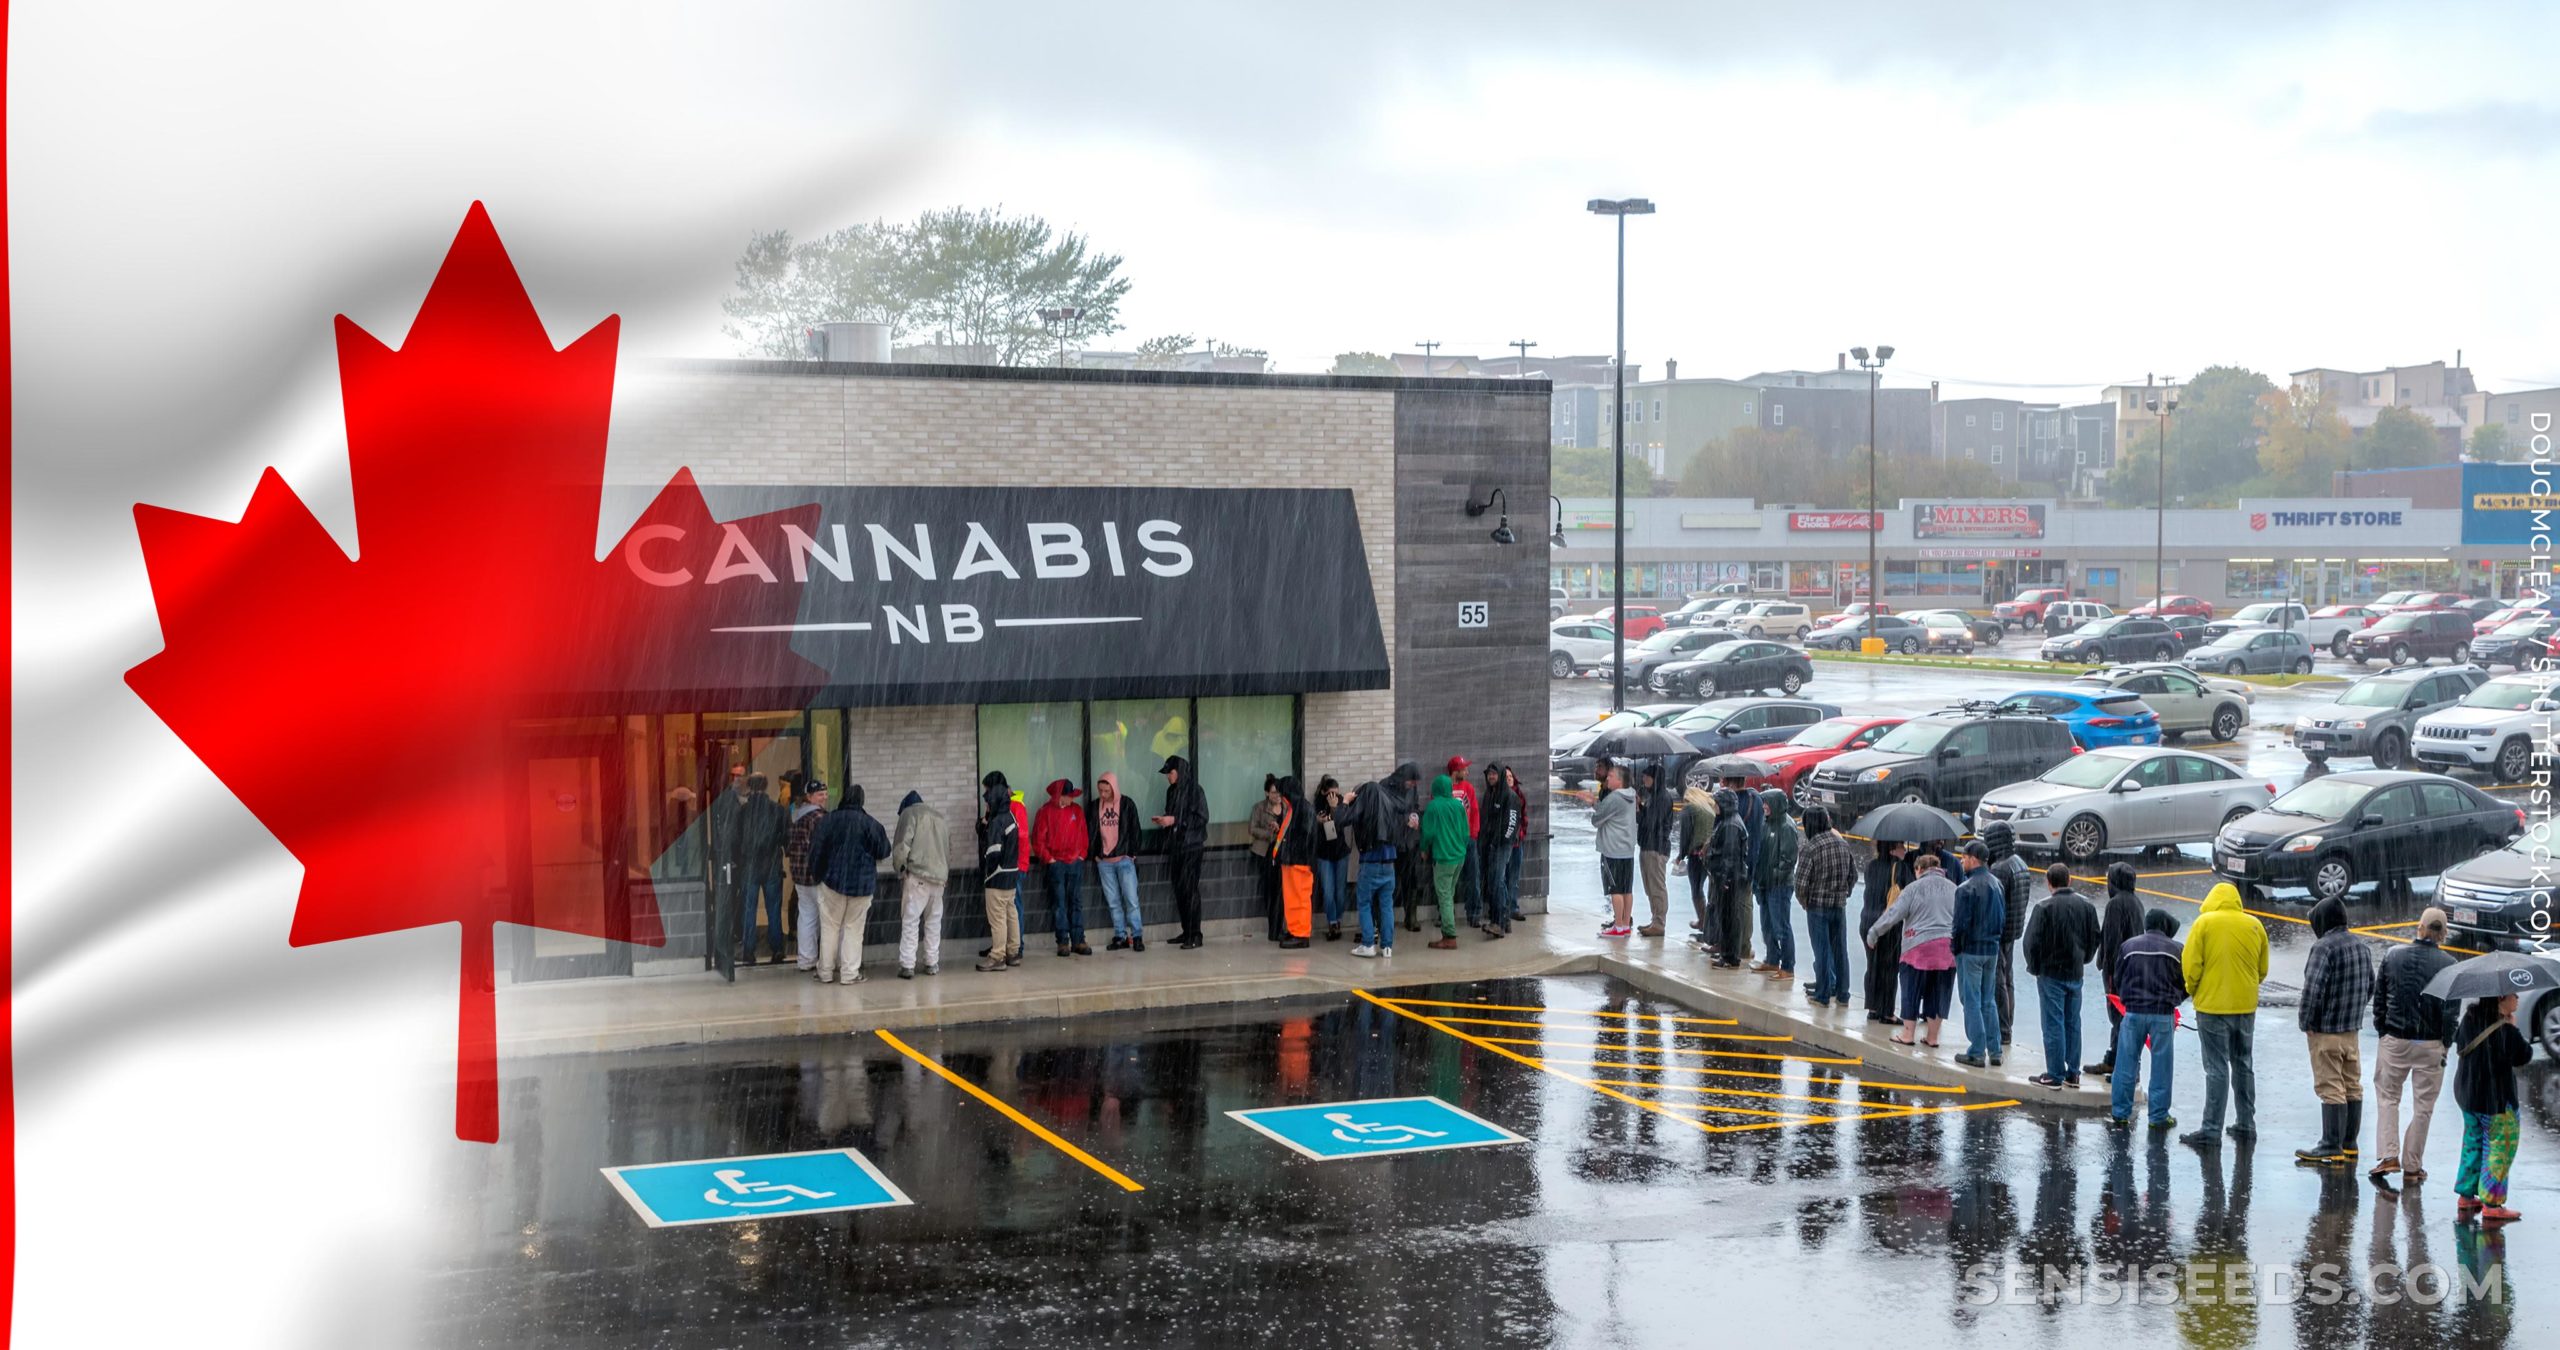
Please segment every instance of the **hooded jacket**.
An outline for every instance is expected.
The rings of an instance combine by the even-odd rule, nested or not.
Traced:
[[[1744,823],[1740,807],[1730,793],[1721,791],[1715,796],[1716,816],[1703,859],[1709,881],[1720,887],[1748,888],[1752,874],[1750,835]]]
[[[1421,827],[1422,844],[1435,864],[1452,866],[1462,863],[1466,856],[1469,838],[1466,805],[1454,794],[1452,777],[1445,773],[1435,777],[1432,786],[1432,798],[1424,809]]]
[[[2075,890],[2068,887],[2051,893],[2035,908],[2022,937],[2028,974],[2078,983],[2098,950],[2101,924],[2097,910]]]
[[[1990,855],[1989,869],[2002,885],[2006,907],[2000,940],[2004,944],[2014,944],[2020,941],[2030,916],[2032,870],[2015,852],[2014,829],[2005,822],[1992,822],[1980,834]]]
[[[1090,846],[1084,809],[1078,800],[1065,794],[1073,790],[1073,784],[1064,778],[1051,782],[1048,788],[1049,800],[1043,803],[1034,819],[1030,847],[1031,861],[1047,864],[1070,864],[1083,862]]]
[[[2385,955],[2374,987],[2371,1013],[2378,1034],[2410,1041],[2450,1042],[2454,1039],[2455,1007],[2443,1000],[2422,992],[2428,982],[2455,960],[2432,939],[2422,937]]]
[[[1954,954],[1961,956],[1997,956],[2005,925],[2006,909],[2005,889],[1988,863],[1962,876],[1956,888],[1952,938]]]
[[[1277,784],[1284,800],[1275,825],[1274,859],[1282,867],[1309,867],[1315,859],[1318,834],[1314,814],[1295,776],[1283,776]]]
[[[1894,888],[1908,869],[1907,858],[1892,857],[1876,851],[1865,863],[1861,886],[1860,926],[1862,931],[1873,926],[1886,909]]]
[[[809,853],[818,827],[827,813],[825,808],[804,801],[792,808],[785,846],[786,869],[796,887],[808,887],[819,883],[809,864]]]
[[[992,889],[1012,890],[1019,887],[1023,852],[1022,831],[1013,813],[1012,792],[1003,774],[991,770],[982,781],[982,819],[978,825],[979,861],[982,886]]]
[[[2352,1034],[2361,1030],[2367,1006],[2373,997],[2373,959],[2364,939],[2352,931],[2343,903],[2334,897],[2316,903],[2308,917],[2316,939],[2306,956],[2298,1014],[2299,1028],[2308,1034]]]
[[[855,900],[869,900],[878,887],[878,865],[889,855],[890,843],[879,823],[864,810],[864,791],[859,784],[847,786],[844,805],[824,814],[811,843],[809,868],[819,882],[835,893]]]
[[[1781,808],[1771,807],[1764,801],[1764,828],[1761,846],[1755,863],[1754,886],[1756,893],[1765,894],[1792,886],[1800,842],[1798,830]]]
[[[2256,1012],[2260,988],[2269,968],[2269,938],[2261,922],[2243,910],[2238,892],[2231,884],[2221,883],[2212,888],[2182,950],[2184,982],[2200,1015],[2250,1015]]]
[[[1637,827],[1640,852],[1666,854],[1672,851],[1676,798],[1660,781],[1658,769],[1649,767],[1639,778],[1637,793]],[[1653,782],[1649,788],[1643,784],[1649,779]]]
[[[1629,787],[1604,791],[1594,806],[1592,815],[1597,853],[1604,858],[1634,858],[1638,851],[1637,806],[1635,791]]]
[[[1165,851],[1178,853],[1201,850],[1206,847],[1209,818],[1205,796],[1190,762],[1181,756],[1169,756],[1167,761],[1176,767],[1178,777],[1166,787],[1162,815],[1173,817],[1173,825],[1164,828],[1163,845]]]
[[[1397,765],[1384,784],[1393,812],[1386,826],[1401,857],[1420,846],[1419,815],[1422,809],[1421,778],[1417,765],[1409,761]]]
[[[1133,857],[1137,854],[1137,834],[1141,824],[1140,814],[1135,805],[1121,790],[1116,774],[1106,771],[1097,778],[1092,807],[1086,811],[1089,854],[1097,863]],[[1106,839],[1106,813],[1110,815],[1110,830]]]
[[[2184,962],[2184,947],[2173,938],[2174,919],[2157,911],[2157,921],[2146,919],[2144,930],[2121,945],[2108,983],[2123,1003],[2125,1015],[2172,1015],[2188,993]]]
[[[947,883],[950,867],[950,839],[947,821],[936,809],[925,803],[919,792],[910,791],[900,803],[889,865],[896,874],[923,883],[939,885]]]
[[[713,819],[718,838],[715,856],[751,869],[764,867],[780,854],[789,825],[784,807],[764,792],[748,792],[742,801],[734,791],[722,794],[723,800],[714,804]]]
[[[2125,944],[2142,934],[2144,922],[2144,912],[2135,892],[2129,889],[2119,889],[2111,875],[2104,908],[2101,912],[2097,958],[2106,990],[2119,995],[2123,992],[2118,984],[2119,967]]]
[[[1524,833],[1524,806],[1507,785],[1498,780],[1482,789],[1478,807],[1479,824],[1476,832],[1479,848],[1491,855],[1507,848]]]

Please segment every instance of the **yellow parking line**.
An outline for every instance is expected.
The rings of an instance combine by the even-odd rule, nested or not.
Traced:
[[[960,1075],[909,1045],[886,1029],[876,1029],[874,1034],[901,1053],[997,1111],[1052,1146],[1129,1192],[1144,1191],[1144,1187]]]
[[[1642,1021],[1649,1019],[1667,1024],[1672,1023],[1731,1026],[1738,1024],[1737,1019],[1721,1018],[1672,1017],[1667,1015],[1537,1007],[1520,1005],[1497,1005],[1451,1001],[1398,998],[1385,1001],[1401,1007],[1437,1007],[1500,1011],[1553,1013],[1606,1018],[1618,1018]]]
[[[1657,1083],[1640,1080],[1610,1080],[1602,1079],[1595,1082],[1611,1086],[1641,1087],[1672,1091],[1682,1091],[1725,1096],[1742,1096],[1757,1099],[1806,1101],[1840,1104],[1841,1098],[1724,1087],[1710,1084],[1690,1085]]]
[[[1777,1052],[1726,1050],[1703,1047],[1651,1047],[1595,1043],[1553,1042],[1511,1038],[1487,1038],[1490,1043],[1533,1046],[1544,1048],[1603,1051],[1611,1054],[1668,1055],[1687,1055],[1722,1059],[1737,1058],[1850,1065],[1859,1064],[1860,1060],[1806,1056]]]
[[[1679,1032],[1675,1034],[1707,1039],[1771,1042],[1786,1042],[1794,1040],[1791,1036],[1764,1034],[1732,1033]],[[1452,1017],[1442,1016],[1432,1020],[1455,1024],[1484,1025],[1535,1029],[1548,1025],[1544,1023],[1488,1018]],[[1560,1027],[1559,1030],[1597,1031],[1605,1028],[1589,1027]]]

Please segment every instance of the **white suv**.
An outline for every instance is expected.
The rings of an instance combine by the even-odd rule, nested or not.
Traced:
[[[1786,638],[1799,637],[1814,626],[1810,608],[1804,604],[1784,601],[1760,601],[1724,618],[1721,625],[1755,638]]]
[[[2536,755],[2537,743],[2560,712],[2560,701],[2554,701],[2547,686],[2535,676],[2519,674],[2486,682],[2452,706],[2420,720],[2410,746],[2416,759],[2427,766],[2446,769],[2467,768],[2494,774],[2501,784],[2526,782]]]
[[[2111,617],[2115,611],[2103,603],[2081,600],[2055,601],[2047,606],[2045,624],[2047,631],[2055,633],[2070,632],[2098,619]]]

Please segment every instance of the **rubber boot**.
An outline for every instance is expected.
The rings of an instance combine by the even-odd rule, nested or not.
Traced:
[[[2352,1163],[2359,1158],[2363,1101],[2360,1097],[2344,1103],[2342,1125],[2338,1143],[2338,1151],[2343,1161]]]
[[[2344,1107],[2323,1102],[2320,1110],[2322,1131],[2321,1139],[2310,1147],[2296,1150],[2295,1156],[2299,1162],[2310,1164],[2324,1164],[2332,1160],[2337,1150],[2337,1138],[2342,1122]]]

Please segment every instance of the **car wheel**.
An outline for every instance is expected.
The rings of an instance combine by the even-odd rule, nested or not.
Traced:
[[[2059,851],[2067,862],[2083,865],[2091,863],[2103,852],[2107,836],[2104,824],[2096,815],[2083,813],[2066,823],[2059,837]]]
[[[2225,703],[2215,711],[2210,729],[2215,740],[2226,742],[2236,739],[2242,724],[2242,718],[2238,708]]]
[[[1755,624],[1748,631],[1748,635],[1755,639],[1766,639],[1765,626]]]
[[[2395,770],[2401,766],[2405,758],[2406,747],[2404,737],[2398,731],[2386,731],[2376,738],[2371,757],[2376,769]]]
[[[1791,669],[1784,674],[1779,687],[1783,693],[1791,696],[1795,694],[1804,686],[1805,680],[1802,673]]]
[[[2392,646],[2389,652],[2393,665],[2405,665],[2409,663],[2411,658],[2411,651],[2408,645],[2404,643],[2397,643]]]
[[[2174,645],[2163,643],[2155,647],[2153,651],[2153,660],[2163,662],[2173,660],[2177,653]]]
[[[1914,784],[1901,789],[1892,799],[1897,802],[1926,805],[1930,804],[1929,794],[1926,788],[1920,785]]]
[[[1574,672],[1574,664],[1572,658],[1564,653],[1552,653],[1550,661],[1551,677],[1559,679],[1569,678]]]
[[[2224,815],[2220,823],[2220,828],[2226,829],[2236,822],[2253,813],[2251,807],[2244,805],[2235,807]]]
[[[2343,659],[2347,653],[2348,642],[2346,633],[2342,631],[2334,636],[2330,646],[2330,650],[2333,657]]]
[[[2356,882],[2351,864],[2343,854],[2333,854],[2319,860],[2310,877],[2309,886],[2314,898],[2322,900],[2343,899]]]
[[[2500,749],[2494,767],[2500,784],[2522,783],[2530,770],[2532,757],[2532,744],[2529,738],[2518,737],[2509,739]]]
[[[2307,656],[2297,660],[2293,665],[2293,674],[2306,676],[2313,673],[2314,665],[2312,658]]]
[[[1811,794],[1811,773],[1807,772],[1798,777],[1789,794],[1799,815],[1815,804]]]
[[[2448,660],[2457,663],[2467,662],[2471,659],[2470,646],[2466,643],[2456,648]]]
[[[2228,662],[2225,667],[2225,673],[2234,676],[2245,674],[2245,662],[2237,658]]]
[[[2546,996],[2541,1004],[2536,1019],[2538,1035],[2544,1053],[2548,1056],[2560,1056],[2560,996]]]

